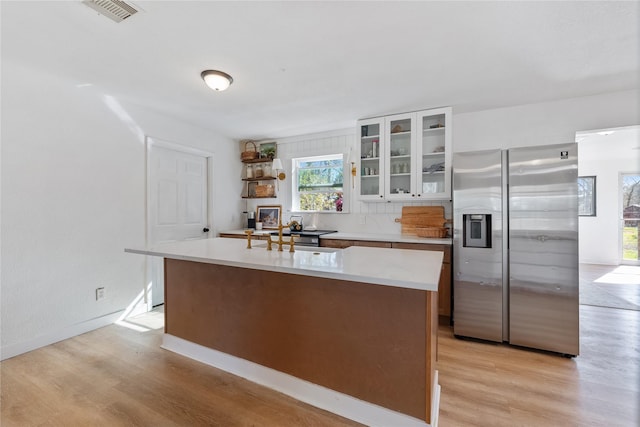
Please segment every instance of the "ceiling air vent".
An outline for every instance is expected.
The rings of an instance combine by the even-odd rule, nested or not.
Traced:
[[[118,0],[84,0],[83,3],[97,11],[101,14],[116,22],[121,22],[139,11],[138,10],[126,2]]]

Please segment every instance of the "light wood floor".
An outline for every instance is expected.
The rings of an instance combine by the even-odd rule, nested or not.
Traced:
[[[162,328],[141,332],[113,325],[1,362],[1,427],[21,426],[348,426],[354,423],[213,368],[160,349]],[[640,312],[581,305],[581,356],[573,359],[501,345],[459,340],[453,337],[450,327],[440,326],[438,366],[441,386],[440,426],[640,426]],[[160,327],[162,313],[155,313],[160,319],[138,318],[139,327]]]
[[[456,339],[448,328],[440,330],[438,367],[442,389],[440,412],[442,426],[640,426],[640,312],[582,305],[580,309],[580,355],[573,360],[546,353],[515,348],[505,345],[482,343]]]

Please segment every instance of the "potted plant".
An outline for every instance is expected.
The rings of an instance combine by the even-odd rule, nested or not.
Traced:
[[[263,156],[269,158],[269,159],[273,159],[275,157],[275,153],[276,151],[275,147],[267,147],[263,152]]]
[[[275,141],[270,143],[262,143],[260,146],[260,154],[262,158],[267,158],[271,160],[276,157],[276,145]]]

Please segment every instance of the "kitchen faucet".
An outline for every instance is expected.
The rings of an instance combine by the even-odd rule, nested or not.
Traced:
[[[290,245],[289,252],[295,252],[294,247],[294,236],[292,233],[290,236],[290,241],[286,243],[283,239],[283,227],[289,227],[296,221],[293,221],[287,224],[283,225],[281,219],[279,219],[278,232],[278,240],[274,243],[278,243],[278,251],[283,251],[282,246],[287,244]],[[267,241],[267,250],[272,250],[272,242],[270,235]]]

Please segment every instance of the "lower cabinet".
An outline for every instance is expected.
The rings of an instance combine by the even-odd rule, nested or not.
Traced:
[[[392,244],[391,242],[369,241],[356,241],[358,240],[354,241],[354,246],[376,247],[385,248],[392,248]]]
[[[332,239],[328,239],[322,238],[320,240],[320,246],[322,247],[337,248],[341,249],[356,245],[354,244],[356,243],[352,240]]]
[[[392,242],[374,241],[348,240],[336,239],[330,239],[320,238],[320,246],[323,247],[338,248],[343,249],[352,246],[376,247],[385,248],[392,248]]]
[[[393,243],[391,247],[401,249],[425,250],[432,251],[443,251],[444,255],[438,290],[439,315],[450,317],[451,313],[451,247],[447,245],[437,245],[417,243]]]
[[[452,270],[450,262],[446,263],[443,263],[439,285],[439,296],[438,300],[439,304],[439,315],[444,316],[451,318],[452,306],[452,296],[451,292],[452,282]]]
[[[452,278],[451,273],[451,247],[448,245],[429,244],[417,243],[385,242],[379,241],[367,241],[332,239],[321,238],[320,241],[321,246],[335,248],[346,248],[352,246],[362,246],[377,247],[418,250],[441,251],[444,253],[443,262],[438,289],[438,296],[439,316],[451,317],[451,308],[452,304],[451,289]]]

